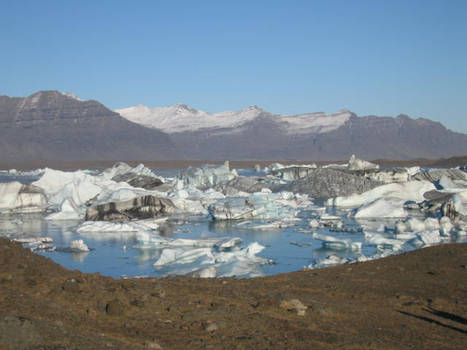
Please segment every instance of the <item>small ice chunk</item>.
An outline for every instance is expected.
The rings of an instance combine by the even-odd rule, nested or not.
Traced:
[[[443,216],[440,220],[441,233],[445,236],[451,235],[450,234],[453,228],[453,225],[449,217]]]
[[[332,254],[327,256],[327,257],[323,259],[319,259],[315,260],[316,261],[309,265],[308,264],[308,268],[312,269],[315,268],[320,268],[333,266],[345,264],[350,262],[352,260],[347,258],[341,257],[335,254]]]
[[[406,243],[406,240],[400,239],[401,237],[394,238],[390,238],[382,234],[372,233],[365,232],[365,238],[366,242],[372,244],[376,245],[377,249],[382,250],[389,249],[394,251],[401,250],[403,245]]]
[[[413,217],[412,217],[407,220],[407,224],[409,231],[418,232],[424,231],[426,229],[426,225],[425,222]]]
[[[420,242],[425,246],[427,246],[439,243],[442,239],[438,230],[433,230],[429,231],[426,231],[417,233],[417,237]]]
[[[338,238],[338,237],[327,235],[317,233],[313,233],[313,238],[322,241],[322,247],[337,250],[350,250],[357,251],[361,250],[362,244],[361,242],[355,242],[351,239]]]
[[[82,239],[78,239],[80,240],[74,240],[70,242],[70,248],[72,252],[89,252],[90,250],[87,245],[86,245]]]
[[[314,228],[319,228],[320,226],[320,224],[318,220],[314,219],[313,219],[309,221],[309,227]]]

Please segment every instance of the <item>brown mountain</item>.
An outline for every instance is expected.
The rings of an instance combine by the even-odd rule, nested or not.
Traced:
[[[329,115],[320,112],[296,115],[282,115],[272,114],[255,106],[236,112],[224,112],[212,114],[181,105],[156,108],[150,108],[142,105],[118,110],[121,115],[128,119],[168,133],[174,142],[190,159],[235,160],[346,160],[353,154],[366,159],[395,159],[404,160],[420,158],[433,159],[467,154],[467,135],[446,129],[441,123],[422,118],[413,119],[405,115],[394,117],[358,116],[346,109]]]
[[[129,121],[94,100],[83,101],[69,94],[64,94],[57,91],[40,91],[26,98],[13,98],[6,96],[0,96],[0,146],[1,162],[58,161],[93,160],[151,160],[176,158],[178,154],[174,145],[167,134],[153,129],[149,129]]]

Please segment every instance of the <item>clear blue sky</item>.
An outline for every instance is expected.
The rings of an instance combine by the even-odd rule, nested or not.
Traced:
[[[467,133],[467,0],[383,0],[227,1],[128,1],[0,0],[0,95],[26,96],[39,90],[50,89],[72,92],[84,99],[96,99],[113,109],[139,104],[159,107],[181,102],[210,112],[239,109],[255,104],[273,113],[332,112],[345,108],[362,115],[372,114],[394,116],[403,113],[415,117],[425,117],[443,122],[450,129]]]

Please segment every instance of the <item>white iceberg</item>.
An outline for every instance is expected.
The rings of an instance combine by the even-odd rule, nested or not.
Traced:
[[[372,202],[381,198],[393,198],[403,200],[404,202],[409,201],[420,202],[424,200],[423,194],[428,191],[435,190],[435,186],[431,182],[425,181],[410,181],[406,183],[397,183],[382,185],[361,194],[355,194],[350,196],[330,198],[327,202],[327,205],[339,207],[358,207]]]
[[[73,252],[88,252],[90,251],[89,247],[85,244],[83,240],[79,239],[80,240],[74,240],[70,242],[70,250]]]
[[[230,170],[227,162],[222,165],[206,165],[197,168],[193,167],[189,167],[180,177],[181,183],[185,186],[191,185],[196,187],[207,188],[215,186],[219,184],[228,182],[238,176],[235,170]]]
[[[89,200],[98,195],[101,191],[101,187],[97,186],[95,177],[88,174],[82,171],[68,172],[46,168],[41,178],[33,183],[33,185],[43,188],[47,196],[49,205],[53,207],[58,208],[66,198],[71,198],[78,205],[84,205]]]
[[[354,155],[352,155],[348,163],[347,168],[350,170],[362,170],[375,169],[379,169],[379,165],[363,160],[359,159]]]
[[[47,205],[46,197],[40,189],[34,186],[28,185],[24,185],[16,181],[12,182],[0,183],[0,213],[5,212],[27,213],[28,212],[40,212],[44,211]]]
[[[260,192],[254,193],[247,198],[241,197],[227,198],[224,200],[220,200],[208,207],[209,213],[214,220],[243,220],[256,219],[267,220],[271,219],[275,220],[283,218],[291,218],[295,217],[297,213],[298,203],[294,200],[285,200],[281,194],[272,194],[270,190],[264,189]]]
[[[388,237],[382,234],[378,233],[365,232],[365,240],[367,243],[376,245],[378,250],[384,250],[388,249],[393,251],[397,251],[402,249],[403,245],[407,242],[408,239],[404,239],[399,237],[393,238]],[[411,239],[414,236],[410,236]]]
[[[312,269],[317,268],[321,268],[339,265],[350,263],[352,260],[348,258],[340,257],[339,256],[335,254],[330,254],[332,255],[329,255],[325,258],[321,259],[317,259],[311,264],[307,266],[307,268]]]
[[[360,251],[363,243],[353,241],[352,239],[340,238],[334,236],[316,233],[313,233],[312,238],[322,241],[322,247],[335,250],[345,250]]]
[[[404,208],[404,200],[397,198],[379,198],[371,202],[361,206],[355,213],[355,218],[391,218],[406,217],[408,213]]]
[[[53,213],[49,215],[44,219],[49,220],[78,220],[84,218],[84,211],[80,210],[80,209],[74,202],[72,198],[66,198],[61,204],[58,212]]]
[[[132,221],[123,223],[103,221],[88,221],[84,222],[77,227],[76,231],[81,234],[84,233],[116,232],[134,232],[149,231],[158,229],[160,222],[166,221],[166,218],[160,220],[144,220]]]
[[[203,277],[218,277],[241,276],[250,275],[258,271],[258,265],[270,264],[270,260],[255,256],[264,249],[264,247],[255,242],[244,248],[235,246],[231,249],[225,250],[219,249],[219,246],[208,247],[192,249],[185,249],[181,247],[173,248],[164,248],[159,258],[153,265],[159,269],[168,267],[172,267],[170,274],[188,274]],[[192,266],[182,267],[185,265],[190,265]]]

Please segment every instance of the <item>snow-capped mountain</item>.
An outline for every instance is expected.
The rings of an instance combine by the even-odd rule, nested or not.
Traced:
[[[239,111],[231,111],[212,114],[180,104],[168,107],[156,108],[137,106],[118,110],[119,115],[96,101],[82,101],[73,94],[54,91],[40,91],[28,97],[16,97],[0,96],[0,161],[7,162],[94,160],[146,160],[169,159],[236,160],[244,159],[259,160],[344,160],[355,154],[364,159],[402,159],[447,157],[467,154],[467,135],[453,132],[436,122],[426,119],[415,119],[402,115],[395,118],[370,116],[360,117],[345,109],[334,114],[308,113],[296,115],[280,115],[270,113],[256,106],[249,107]]]
[[[251,106],[239,111],[227,111],[214,114],[192,108],[183,104],[177,104],[166,107],[160,107],[152,108],[142,105],[116,110],[120,115],[129,120],[151,128],[156,128],[167,133],[196,132],[203,130],[216,129],[236,128],[246,123],[251,122],[260,117],[269,117],[282,128],[286,133],[293,134],[301,134],[327,132],[335,129],[341,126],[349,119],[352,114],[350,111],[344,110],[328,115],[322,112],[296,115],[284,115],[272,114],[256,106]]]
[[[116,110],[116,112],[133,122],[168,133],[186,158],[203,159],[292,159],[337,160],[347,159],[354,153],[366,159],[384,158],[389,159],[434,158],[467,154],[467,135],[453,132],[447,129],[439,123],[423,118],[415,119],[402,115],[395,118],[370,116],[360,117],[348,110],[342,110],[332,114],[326,114],[321,112],[292,115],[273,114],[255,106],[236,111],[223,112],[214,114],[192,108],[182,104],[178,104],[169,107],[151,108],[142,105]]]

